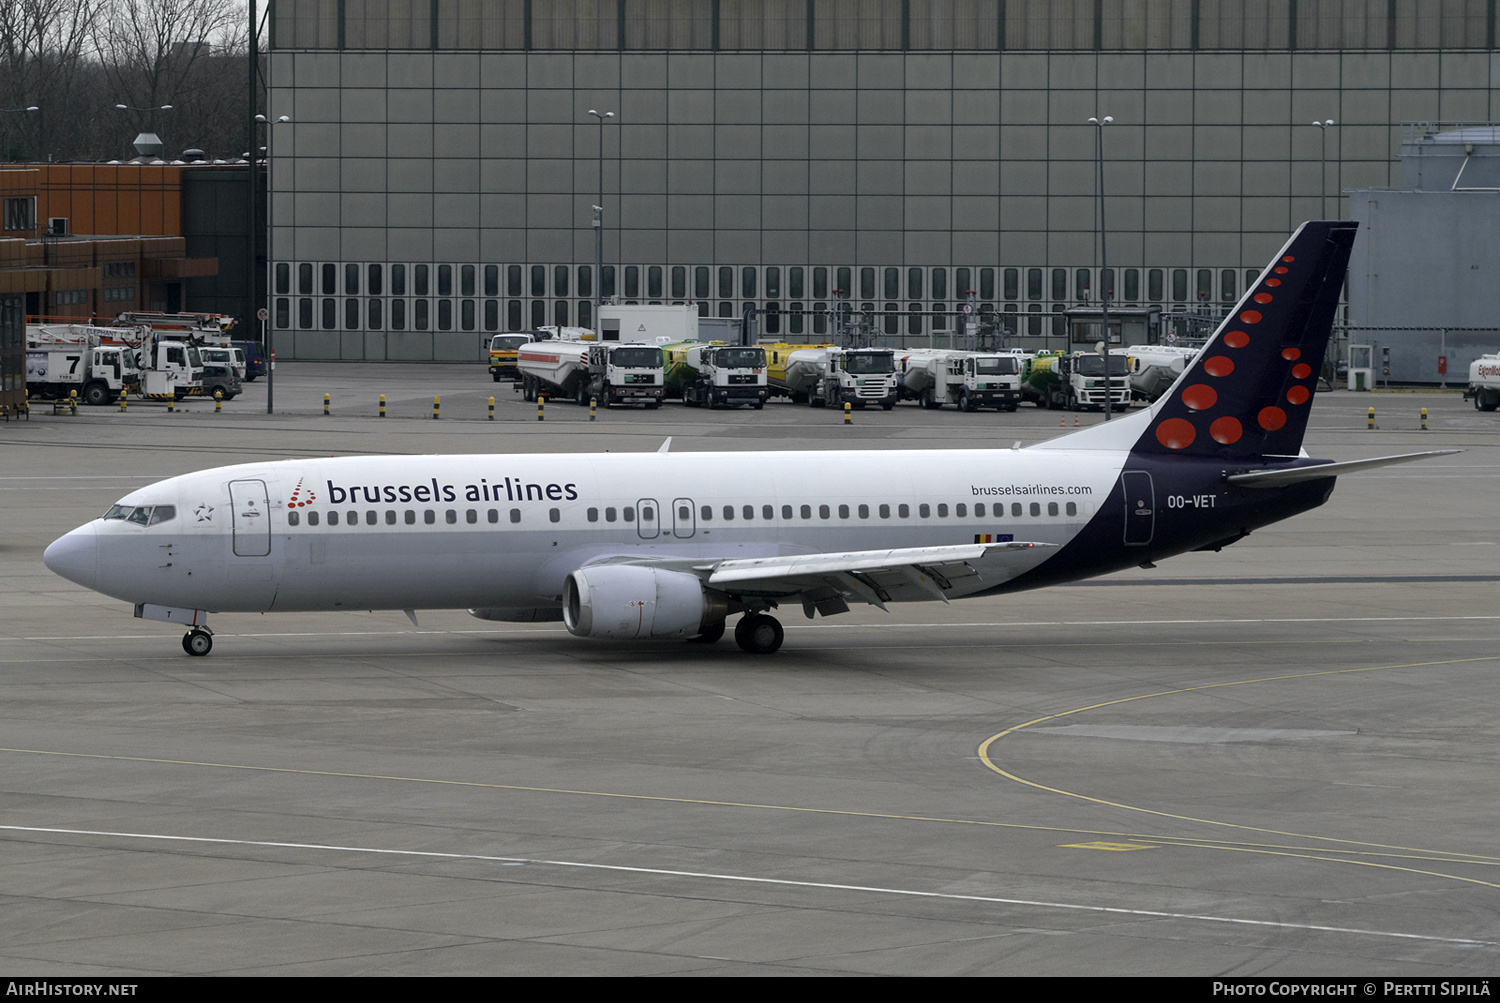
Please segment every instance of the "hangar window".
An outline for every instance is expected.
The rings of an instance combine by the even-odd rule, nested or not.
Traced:
[[[429,266],[424,264],[417,264],[412,267],[413,293],[418,296],[429,296]]]
[[[313,291],[313,266],[309,263],[303,263],[298,265],[298,293],[302,295],[310,295]]]
[[[484,267],[484,295],[488,297],[496,297],[500,296],[499,265],[490,264]]]
[[[475,296],[476,282],[476,271],[474,265],[463,265],[460,269],[460,296]]]
[[[391,294],[397,296],[404,296],[406,292],[406,266],[402,264],[392,264],[390,268]]]

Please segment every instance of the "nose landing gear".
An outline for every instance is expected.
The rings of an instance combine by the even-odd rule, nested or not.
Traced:
[[[206,627],[198,627],[186,633],[182,640],[182,645],[185,652],[192,656],[205,656],[211,651],[213,643],[212,634]]]

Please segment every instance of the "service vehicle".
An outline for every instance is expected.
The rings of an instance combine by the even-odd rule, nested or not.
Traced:
[[[1113,410],[1120,412],[1128,410],[1132,397],[1132,390],[1127,371],[1127,358],[1117,355],[1109,355],[1109,374],[1106,380],[1105,359],[1094,352],[1080,351],[1066,354],[1060,352],[1040,353],[1031,360],[1027,379],[1021,391],[1040,407],[1072,410],[1091,409],[1104,410],[1107,392]]]
[[[768,398],[765,349],[758,346],[738,346],[719,343],[684,343],[666,347],[668,395],[681,397],[687,406],[730,407],[746,405],[760,410]]]
[[[594,400],[604,405],[638,403],[650,409],[659,407],[664,397],[664,366],[662,349],[655,345],[646,345],[549,340],[528,343],[518,348],[518,365],[521,375],[520,383],[525,401],[534,401],[541,397],[571,399],[583,406]]]
[[[517,362],[517,350],[532,339],[523,334],[500,334],[492,337],[489,345],[488,368],[494,382],[499,382],[503,379],[518,379],[520,374]]]
[[[1500,352],[1482,356],[1470,364],[1469,373],[1469,386],[1464,395],[1465,399],[1473,399],[1476,409],[1487,412],[1494,412],[1500,404]]]
[[[887,348],[846,349],[834,347],[801,348],[788,354],[777,376],[777,367],[769,368],[769,390],[799,403],[806,402],[813,407],[838,406],[846,402],[861,408],[870,403],[889,411],[899,399],[894,350]]]
[[[65,399],[76,393],[79,402],[97,406],[118,400],[122,392],[135,393],[141,383],[134,347],[115,339],[115,329],[76,325],[33,325],[26,328],[26,389],[31,397],[41,399]]]
[[[1007,353],[987,353],[952,350],[914,350],[901,356],[899,388],[902,399],[918,400],[924,408],[933,409],[952,403],[961,410],[970,411],[991,407],[1015,412],[1021,398],[1022,357]]]
[[[1109,350],[1111,355],[1127,358],[1128,377],[1135,399],[1145,402],[1153,402],[1165,393],[1198,354],[1199,349],[1166,345],[1136,345],[1127,347],[1114,347]]]

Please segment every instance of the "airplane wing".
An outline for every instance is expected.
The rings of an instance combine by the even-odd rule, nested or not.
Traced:
[[[1025,559],[1029,551],[1052,544],[1025,542],[1002,542],[726,560],[692,566],[710,588],[734,594],[785,597],[799,596],[810,616],[813,608],[827,615],[847,609],[847,600],[854,599],[885,609],[887,602],[937,599],[947,602],[949,593],[964,594],[977,584],[978,574],[973,562],[1015,554],[1018,573],[1035,562]]]

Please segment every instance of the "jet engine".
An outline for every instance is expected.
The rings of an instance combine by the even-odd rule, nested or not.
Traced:
[[[711,625],[723,622],[729,611],[727,595],[705,588],[701,580],[693,574],[639,565],[603,565],[578,570],[567,576],[564,587],[563,618],[568,630],[575,636],[616,639],[691,637],[705,632]]]

